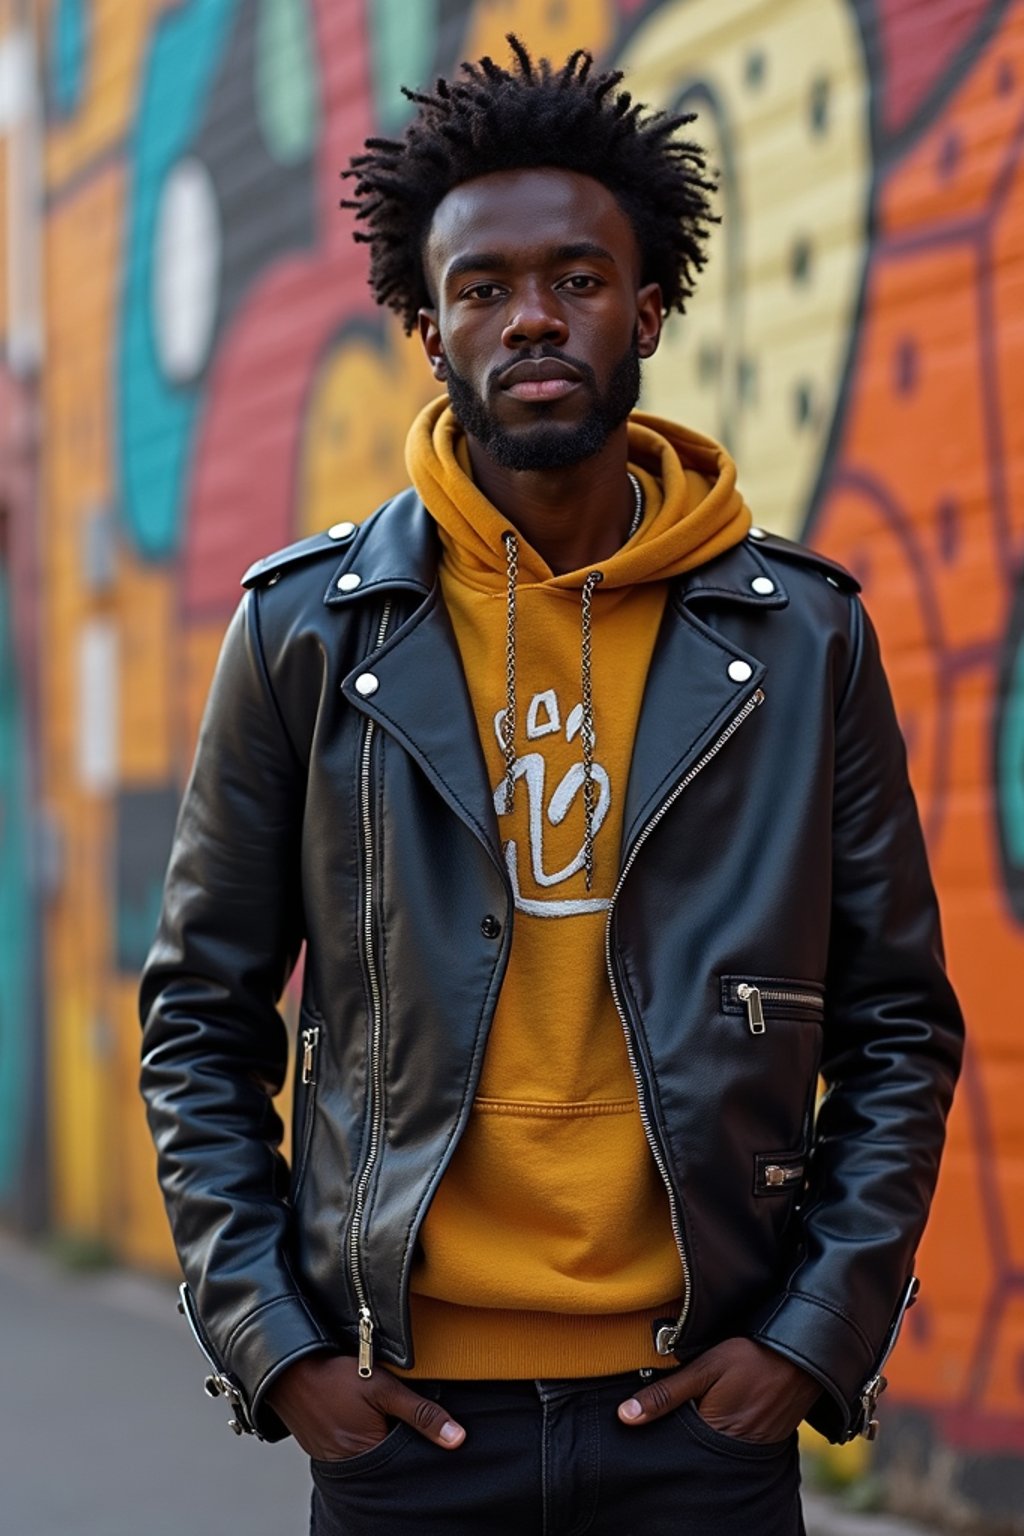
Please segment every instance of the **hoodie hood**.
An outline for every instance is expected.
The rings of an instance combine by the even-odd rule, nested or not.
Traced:
[[[430,402],[413,422],[406,444],[406,461],[412,482],[440,529],[447,556],[466,578],[480,585],[503,585],[506,578],[506,534],[515,533],[518,547],[518,582],[525,586],[542,584],[554,590],[580,590],[589,575],[600,571],[602,590],[666,580],[708,562],[744,538],[753,519],[736,485],[736,466],[725,449],[708,437],[647,413],[632,413],[628,426],[630,468],[643,486],[645,511],[639,530],[607,560],[558,576],[472,482],[464,436],[445,396]]]

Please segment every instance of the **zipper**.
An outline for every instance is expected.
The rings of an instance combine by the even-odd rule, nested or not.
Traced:
[[[628,1058],[637,1091],[639,1112],[646,1139],[667,1192],[673,1233],[681,1264],[684,1286],[680,1313],[675,1323],[663,1325],[657,1332],[654,1344],[659,1355],[667,1356],[672,1353],[686,1323],[691,1303],[691,1270],[685,1247],[677,1201],[665,1158],[651,1122],[645,1087],[637,1058],[632,1030],[622,1000],[614,969],[612,950],[612,926],[615,904],[639,852],[649,836],[688,786],[708,766],[764,699],[764,692],[759,688],[702,756],[695,762],[643,828],[635,841],[615,887],[608,909],[605,933],[605,960],[613,1001],[624,1032]]]
[[[300,1083],[309,1090],[305,1096],[303,1116],[303,1134],[301,1150],[295,1170],[290,1197],[293,1203],[296,1201],[305,1176],[312,1141],[316,1090],[316,1056],[321,1032],[319,1026],[306,1027],[301,1031],[302,1053],[300,1075]]]
[[[320,1031],[319,1027],[311,1027],[302,1030],[303,1053],[301,1075],[301,1081],[303,1085],[315,1085],[315,1055],[319,1040]]]
[[[204,1391],[211,1398],[225,1397],[235,1415],[228,1423],[234,1434],[257,1433],[240,1385],[224,1368],[199,1317],[191,1290],[187,1282],[182,1282],[178,1289],[178,1312],[184,1316],[195,1341],[212,1370],[204,1381]]]
[[[375,731],[375,721],[368,718],[363,738],[360,773],[360,809],[364,856],[363,877],[363,956],[370,994],[371,1016],[368,1085],[370,1104],[370,1126],[366,1155],[356,1185],[355,1204],[349,1233],[348,1250],[351,1280],[358,1307],[358,1375],[363,1378],[371,1377],[374,1323],[363,1278],[360,1249],[366,1195],[379,1152],[383,1109],[382,1056],[383,1013],[381,989],[374,945],[373,920],[373,860],[374,848],[370,793],[371,752]],[[385,603],[377,633],[375,651],[383,645],[391,612],[391,603],[390,599]]]
[[[822,1000],[819,994],[769,988],[741,981],[736,988],[736,997],[746,1005],[750,1034],[762,1035],[766,1028],[763,1007],[764,1003],[810,1008],[821,1011]]]

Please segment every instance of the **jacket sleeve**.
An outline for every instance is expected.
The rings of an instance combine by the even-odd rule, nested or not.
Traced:
[[[880,1368],[907,1287],[936,1181],[946,1118],[959,1068],[963,1035],[962,1017],[945,972],[938,913],[916,806],[907,776],[906,755],[872,626],[858,600],[850,602],[852,663],[837,710],[832,845],[832,908],[822,1067],[826,1088],[817,1119],[799,1259],[784,1293],[754,1335],[806,1368],[826,1388],[809,1421],[831,1439],[841,1440],[860,1430],[873,1405],[862,1396]]]
[[[288,1168],[279,1151],[283,1127],[272,1102],[286,1075],[289,1042],[277,1005],[303,940],[299,861],[305,777],[274,700],[260,645],[257,594],[244,597],[228,629],[217,666],[174,839],[158,930],[142,975],[140,998],[143,1038],[142,1088],[158,1153],[159,1176],[179,1257],[210,1356],[241,1399],[240,1421],[270,1439],[281,1438],[285,1429],[261,1399],[283,1366],[327,1342],[296,1287],[288,1262]]]

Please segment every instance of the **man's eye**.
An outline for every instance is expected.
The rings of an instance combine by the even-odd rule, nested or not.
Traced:
[[[476,283],[466,290],[463,297],[487,300],[493,298],[501,291],[496,283]]]
[[[597,279],[591,275],[585,274],[573,274],[564,280],[562,286],[567,287],[574,291],[584,291],[597,286]]]

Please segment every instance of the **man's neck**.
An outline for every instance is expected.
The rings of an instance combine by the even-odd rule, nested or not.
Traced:
[[[625,541],[635,507],[634,493],[627,476],[627,438],[625,424],[610,437],[601,452],[578,464],[557,470],[510,471],[495,463],[472,435],[467,440],[474,481],[480,490],[538,553],[556,575],[594,565],[610,557]]]

